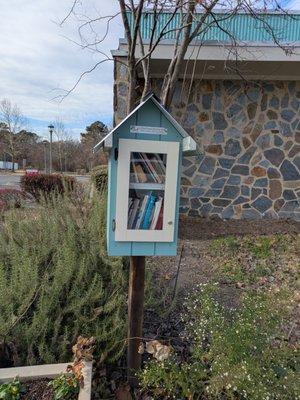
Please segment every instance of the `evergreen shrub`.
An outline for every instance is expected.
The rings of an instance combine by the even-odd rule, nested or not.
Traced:
[[[126,335],[126,300],[127,276],[122,258],[107,257],[105,247],[105,209],[99,195],[90,200],[87,194],[80,198],[54,195],[49,203],[42,199],[39,207],[35,209],[26,218],[20,219],[20,212],[13,211],[5,218],[0,233],[0,366],[68,362],[72,357],[71,348],[79,335],[96,338],[97,347],[95,353],[97,360],[111,362],[119,358],[123,352]]]
[[[74,191],[76,185],[76,181],[74,177],[57,174],[42,174],[38,173],[40,174],[22,175],[20,183],[21,187],[24,191],[29,193],[33,195],[38,200],[44,196],[48,196],[52,193],[62,194],[66,192]]]
[[[108,179],[108,175],[107,166],[105,165],[100,165],[94,168],[93,169],[91,175],[91,179],[99,193],[103,193],[107,191]]]

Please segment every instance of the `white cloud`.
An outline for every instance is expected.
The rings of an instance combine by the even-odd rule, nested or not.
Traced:
[[[59,115],[70,125],[75,125],[77,130],[82,123],[82,130],[88,121],[92,122],[94,118],[108,120],[112,115],[112,95],[113,67],[111,62],[104,63],[95,71],[84,79],[73,93],[60,104],[51,101],[59,92],[53,90],[59,88],[68,89],[72,87],[82,72],[91,68],[95,63],[101,59],[100,55],[85,51],[67,40],[64,36],[78,40],[77,27],[80,22],[72,17],[62,28],[57,24],[67,13],[74,0],[11,0],[1,4],[0,13],[1,24],[0,29],[1,45],[0,50],[0,99],[6,97],[17,103],[22,109],[25,115],[30,118],[45,121],[45,125]],[[118,46],[118,39],[122,33],[121,23],[115,21],[108,38],[101,48],[107,53]],[[117,0],[101,0],[98,12],[102,15],[113,13],[117,10]],[[96,1],[88,1],[82,0],[82,8],[77,10],[93,16],[96,12]],[[105,29],[105,23],[101,22],[97,28],[101,34]]]
[[[300,0],[292,0],[288,3],[287,7],[288,9],[295,10],[300,10]]]

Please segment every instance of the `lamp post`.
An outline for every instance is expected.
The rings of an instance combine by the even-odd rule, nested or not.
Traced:
[[[42,142],[44,145],[44,165],[45,175],[47,172],[47,153],[46,151],[48,142],[47,140],[43,140],[43,142]]]
[[[50,142],[49,157],[50,157],[49,164],[49,173],[52,174],[52,138],[54,127],[51,123],[48,127],[49,128],[50,138]]]

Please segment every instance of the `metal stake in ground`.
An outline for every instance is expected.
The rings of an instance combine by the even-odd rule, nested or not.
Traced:
[[[128,316],[129,320],[128,329],[128,338],[127,361],[127,373],[128,381],[131,386],[136,386],[137,384],[136,372],[141,368],[141,355],[138,351],[141,341],[142,336],[143,320],[144,299],[145,277],[145,256],[131,256],[130,261],[129,287],[128,308]]]

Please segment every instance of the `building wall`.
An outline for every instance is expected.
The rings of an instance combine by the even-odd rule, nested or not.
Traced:
[[[291,218],[300,221],[300,82],[287,82],[277,81],[269,82],[219,81],[195,80],[191,86],[189,81],[179,81],[170,112],[196,140],[203,154],[183,159],[183,171],[181,191],[181,213],[191,216],[216,216],[227,219]],[[125,67],[119,64],[115,69],[115,119],[118,123],[126,114],[127,75]],[[161,86],[162,80],[156,79],[154,83],[154,91]]]

